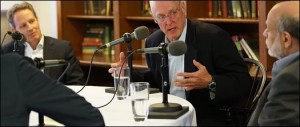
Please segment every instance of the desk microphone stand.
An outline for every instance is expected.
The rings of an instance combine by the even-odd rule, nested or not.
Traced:
[[[129,76],[131,82],[132,80],[132,71],[133,67],[132,60],[132,55],[129,54],[133,53],[132,52],[132,48],[131,44],[132,40],[130,33],[126,33],[123,35],[124,41],[127,45],[127,49],[126,56],[127,56],[129,57],[127,58],[128,66],[130,70],[130,75]],[[129,55],[131,56],[129,56],[127,55]]]
[[[20,43],[22,43],[18,40],[14,40],[14,47],[13,51],[14,53],[18,53],[21,54],[20,51]]]
[[[38,119],[39,123],[38,126],[40,127],[44,127],[45,126],[44,119],[44,115],[41,115],[43,114],[38,113]]]
[[[162,77],[162,86],[163,98],[163,102],[150,105],[149,110],[149,114],[148,118],[157,119],[175,119],[182,115],[188,111],[188,107],[183,107],[179,104],[175,103],[168,103],[168,95],[169,87],[170,89],[168,74],[169,76],[168,67],[168,52],[166,51],[167,45],[166,43],[161,43],[162,51],[159,53],[162,57],[161,73]]]

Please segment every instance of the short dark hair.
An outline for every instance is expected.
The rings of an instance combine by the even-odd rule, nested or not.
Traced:
[[[299,42],[299,17],[292,16],[287,14],[282,14],[279,18],[277,25],[278,32],[283,32],[285,31],[289,33],[294,38]]]
[[[7,18],[10,25],[14,28],[15,28],[15,24],[13,20],[13,17],[15,13],[21,10],[23,10],[27,9],[33,12],[34,16],[37,18],[36,12],[35,11],[33,7],[30,3],[26,2],[23,2],[19,4],[14,4],[7,12]]]

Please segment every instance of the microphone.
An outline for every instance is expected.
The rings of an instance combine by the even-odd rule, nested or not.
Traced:
[[[61,66],[67,63],[65,60],[45,60],[41,58],[36,58],[32,59],[28,57],[26,57],[24,56],[23,58],[30,63],[39,69],[42,69],[48,67],[52,67]]]
[[[134,39],[141,40],[145,38],[149,35],[149,29],[145,26],[141,26],[137,28],[133,31],[135,32],[133,32],[129,34],[130,33],[126,33],[124,34],[129,36],[129,39]],[[98,49],[104,49],[115,45],[120,43],[124,42],[126,38],[124,37],[118,39],[105,44],[105,45],[102,46]]]
[[[11,38],[17,41],[22,41],[23,39],[25,43],[26,40],[23,34],[17,31],[13,33],[9,31],[7,33],[13,37]]]
[[[158,53],[160,54],[164,52],[162,51],[167,51],[169,53],[174,56],[178,56],[182,55],[186,52],[187,48],[186,44],[183,41],[177,40],[175,41],[174,41],[168,44],[166,47],[161,45],[157,47],[156,47],[141,49],[136,50],[136,53]]]

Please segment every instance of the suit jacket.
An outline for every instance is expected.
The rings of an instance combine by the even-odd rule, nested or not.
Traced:
[[[102,116],[98,109],[94,107],[83,98],[73,91],[60,83],[52,79],[31,65],[20,56],[16,54],[10,53],[11,54],[1,55],[1,126],[28,126],[29,117],[30,111],[35,111],[50,117],[55,120],[68,126],[91,125],[104,126],[104,121]]]
[[[299,126],[299,57],[298,57],[294,60],[284,68],[280,69],[281,70],[272,80],[266,87],[258,102],[254,111],[247,126]]]
[[[70,67],[64,76],[60,81],[64,84],[72,85],[70,84],[84,84],[84,80],[83,78],[84,76],[78,60],[74,55],[72,48],[69,42],[63,40],[59,40],[51,37],[45,36],[44,37],[44,44],[43,55],[45,60],[56,59],[63,59],[69,62],[70,63]],[[61,75],[65,69],[67,65],[63,66],[54,67],[44,68],[44,73],[48,75],[52,78],[54,79],[58,79]],[[9,53],[13,52],[14,47],[14,43],[10,42],[2,47],[4,53]],[[25,47],[24,45],[20,45],[20,50],[19,54],[24,56],[25,51]]]
[[[238,53],[238,52],[228,33],[227,33],[215,25],[187,20],[187,30],[185,43],[187,44],[187,50],[184,59],[184,68],[185,72],[194,72],[198,70],[193,64],[192,61],[194,59],[203,64],[211,75],[213,76],[216,83],[216,95],[214,100],[210,100],[209,89],[198,89],[187,92],[187,100],[195,107],[197,116],[197,125],[225,125],[225,114],[218,109],[222,106],[232,105],[240,102],[242,97],[248,95],[250,89],[251,79],[247,67]],[[151,87],[161,88],[161,71],[160,67],[161,63],[161,56],[158,54],[146,54],[146,58],[149,71],[143,74],[143,79],[151,83]],[[157,47],[160,43],[164,42],[165,34],[160,30],[158,30],[148,37],[146,43],[146,47]]]

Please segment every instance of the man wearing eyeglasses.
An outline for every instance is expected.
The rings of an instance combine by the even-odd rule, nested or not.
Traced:
[[[185,42],[187,46],[187,51],[184,55],[176,56],[168,55],[169,79],[170,86],[169,93],[186,99],[193,105],[196,110],[197,121],[197,125],[226,125],[226,114],[219,109],[219,107],[237,104],[249,93],[251,80],[248,70],[237,50],[228,33],[214,25],[201,22],[192,21],[186,18],[186,11],[185,2],[179,1],[150,1],[150,4],[152,16],[155,22],[159,25],[160,29],[156,31],[148,37],[145,46],[146,48],[159,46],[160,42],[169,43],[175,40],[180,40]],[[143,74],[141,78],[133,77],[133,81],[137,81],[139,79],[150,82],[151,87],[161,88],[161,56],[158,54],[146,54],[146,58],[149,71]],[[124,60],[124,53],[120,53],[120,61],[111,65],[113,67],[119,66],[120,62]],[[112,69],[108,70],[111,74]]]

